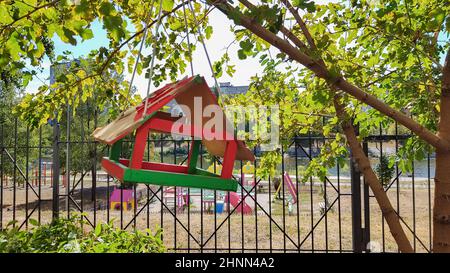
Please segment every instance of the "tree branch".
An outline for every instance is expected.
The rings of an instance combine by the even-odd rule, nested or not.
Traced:
[[[298,47],[303,51],[305,52],[309,52],[309,50],[307,46],[295,35],[288,29],[283,25],[280,27],[280,31],[290,40]],[[255,8],[255,7],[252,3],[247,0],[239,0],[241,3],[249,9],[251,10]]]
[[[282,3],[287,7],[291,14],[292,14],[299,25],[309,45],[312,50],[316,50],[317,48],[314,41],[307,28],[304,22],[298,13],[288,0],[281,0]]]
[[[256,35],[268,42],[286,54],[292,59],[298,62],[314,72],[316,76],[327,81],[328,84],[337,88],[351,95],[357,99],[371,106],[386,115],[392,118],[412,131],[421,138],[437,149],[446,150],[450,150],[450,145],[448,141],[442,139],[406,115],[399,111],[394,109],[374,96],[365,92],[347,81],[340,75],[336,76],[332,74],[322,65],[311,57],[295,48],[290,44],[276,35],[255,22],[238,11],[228,3],[222,2],[220,3],[212,3],[222,12],[228,16],[232,11],[234,16],[238,16],[239,24],[245,27]],[[211,0],[207,2],[211,4]]]
[[[41,6],[35,7],[35,9],[14,20],[14,21],[6,25],[4,25],[0,31],[0,34],[4,34],[2,33],[8,28],[12,26],[19,21],[30,16],[34,13],[42,9],[56,4],[62,0],[56,0],[51,2],[50,2]]]

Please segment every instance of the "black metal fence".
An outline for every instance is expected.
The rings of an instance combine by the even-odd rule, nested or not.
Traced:
[[[349,159],[329,170],[326,179],[310,178],[306,183],[302,183],[302,174],[309,160],[317,156],[326,138],[309,134],[293,139],[288,149],[282,151],[282,162],[275,173],[264,180],[258,176],[261,153],[257,151],[257,160],[253,164],[254,168],[246,162],[236,162],[234,174],[240,185],[238,192],[241,201],[233,203],[228,193],[207,190],[181,189],[143,185],[121,185],[100,169],[99,159],[108,153],[108,147],[90,140],[89,135],[97,125],[97,117],[86,121],[72,120],[70,116],[60,124],[47,125],[32,131],[15,118],[6,119],[0,126],[0,206],[0,228],[5,228],[8,222],[13,221],[13,225],[22,228],[29,228],[30,218],[46,224],[54,217],[68,217],[74,213],[82,213],[89,226],[94,226],[100,222],[112,221],[123,229],[163,229],[163,240],[169,251],[182,252],[354,252],[375,251],[396,252],[397,248],[371,192]],[[427,252],[431,250],[432,222],[431,205],[433,185],[431,179],[434,172],[434,157],[430,155],[423,161],[415,162],[411,173],[402,173],[399,167],[395,164],[385,188],[416,251]],[[158,135],[149,137],[146,149],[146,160],[182,164],[186,159],[191,140],[175,140]],[[384,135],[380,127],[380,134],[367,138],[364,147],[375,167],[385,165],[379,163],[384,155],[395,154],[408,135]],[[200,167],[214,171],[220,167],[220,161],[201,151]],[[284,172],[288,174],[295,186],[294,192],[289,190]],[[124,154],[132,143],[124,141]],[[248,210],[242,213],[244,204]]]

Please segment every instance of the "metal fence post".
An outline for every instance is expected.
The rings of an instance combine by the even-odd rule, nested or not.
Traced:
[[[3,196],[4,184],[3,186],[4,180],[3,182],[4,176],[4,126],[4,122],[3,117],[0,117],[0,168],[0,229],[3,229]]]
[[[367,250],[367,246],[370,241],[370,193],[368,184],[364,183],[363,190],[363,194],[364,214],[364,218],[363,239],[363,247],[366,251]],[[368,142],[364,140],[363,145],[363,150],[366,156],[368,156]]]
[[[55,118],[53,126],[53,146],[52,144],[53,150],[52,160],[53,178],[53,183],[52,212],[53,210],[52,218],[56,220],[59,216],[59,182],[60,174],[59,151],[60,131],[59,124]]]
[[[97,198],[96,194],[97,186],[97,145],[96,141],[94,141],[93,146],[93,154],[89,156],[93,157],[92,158],[91,180],[91,199],[94,205],[94,226],[96,225],[97,209]],[[94,128],[97,128],[98,124],[98,119],[97,106],[95,103],[94,118]],[[135,203],[135,207],[136,209],[136,205]]]

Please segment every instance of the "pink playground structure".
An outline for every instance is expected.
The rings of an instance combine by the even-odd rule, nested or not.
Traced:
[[[294,204],[297,202],[297,193],[296,188],[289,175],[286,171],[284,174],[284,181],[285,185],[288,189],[292,198],[291,200],[293,205]]]
[[[176,187],[176,193],[174,187],[169,187],[164,190],[164,194],[163,199],[166,204],[177,202],[173,205],[175,206],[177,210],[181,211],[186,207],[184,206],[189,205],[189,196],[182,187]]]
[[[280,183],[274,195],[273,201],[275,201],[276,197],[280,194],[280,191],[285,191],[287,187],[290,197],[289,203],[292,204],[296,204],[297,202],[297,190],[296,186],[292,181],[288,173],[286,172],[284,172],[283,177],[284,185],[284,189],[283,187],[283,183]]]
[[[122,190],[115,187],[110,197],[110,209],[116,209],[120,210],[122,206],[123,210],[134,209],[135,205],[135,201],[134,192],[132,189],[124,189]],[[121,201],[122,199],[122,203],[121,205]],[[122,191],[123,193],[120,192]]]
[[[224,195],[224,204],[227,204],[229,200],[230,205],[234,208],[236,208],[235,212],[246,214],[251,214],[253,210],[252,209],[250,205],[249,205],[245,202],[245,198],[243,199],[241,203],[241,195],[235,192],[230,192]],[[250,176],[248,180],[244,173],[244,175],[241,175],[241,185],[245,188],[251,189],[254,185],[254,181],[253,176]]]
[[[242,213],[244,214],[248,214],[252,213],[252,209],[245,201],[245,197],[242,201],[242,203],[240,203],[241,201],[241,196],[234,192],[229,192],[229,195],[227,194],[225,195],[225,199],[224,204],[228,203],[228,195],[229,197],[229,199],[230,205],[236,208],[236,212]]]

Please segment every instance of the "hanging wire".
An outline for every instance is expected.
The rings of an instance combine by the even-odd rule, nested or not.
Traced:
[[[151,64],[149,72],[149,78],[145,100],[145,105],[143,114],[143,118],[145,118],[148,106],[148,99],[150,92],[152,81],[153,74],[154,64],[156,53],[156,43],[159,37],[159,28],[161,24],[162,4],[162,0],[160,0],[158,18],[158,22],[156,28],[155,43],[154,41],[153,48],[151,62]]]
[[[204,38],[201,32],[200,28],[197,27],[197,32],[198,34],[204,50],[206,57],[214,79],[216,89],[215,87],[216,98],[217,96],[218,98],[221,94],[219,85],[215,74],[212,65],[207,48],[204,41]],[[191,12],[192,12],[195,25],[197,25],[197,19],[195,14],[194,9],[190,1],[188,2]]]
[[[128,90],[127,97],[127,107],[130,103],[128,96],[130,96],[135,76],[137,69],[138,64],[140,60],[140,58],[144,43],[145,43],[147,32],[149,27],[149,23],[153,10],[154,5],[153,5],[156,0],[154,1],[152,1],[151,7],[146,19],[145,24],[145,29],[144,29],[142,41],[141,41],[138,54],[135,63],[133,71]]]

